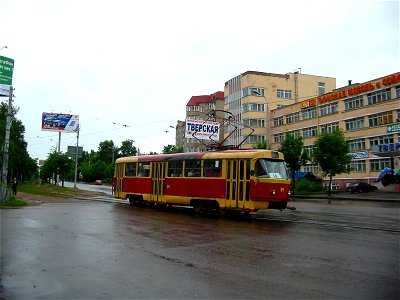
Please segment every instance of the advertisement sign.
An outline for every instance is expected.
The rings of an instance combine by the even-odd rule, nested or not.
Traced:
[[[78,130],[79,122],[79,116],[77,115],[64,114],[54,113],[42,113],[42,131],[48,131],[71,132],[75,132]]]
[[[3,56],[0,56],[0,95],[4,96],[8,96],[9,94],[10,88],[12,84],[12,78],[14,66],[14,60]]]
[[[400,123],[396,124],[390,125],[387,126],[387,132],[389,133],[400,132]]]
[[[186,120],[185,123],[186,123],[185,128],[185,138],[195,138],[203,140],[207,140],[211,139],[215,141],[219,141],[220,125],[220,123],[216,122],[196,120]]]

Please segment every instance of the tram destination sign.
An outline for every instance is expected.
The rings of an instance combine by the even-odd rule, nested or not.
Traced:
[[[194,137],[198,139],[205,140],[210,140],[219,141],[220,125],[220,123],[216,122],[196,120],[186,120],[185,123],[185,138],[192,138]]]

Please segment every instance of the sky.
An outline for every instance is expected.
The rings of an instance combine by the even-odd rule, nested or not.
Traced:
[[[360,83],[400,71],[399,40],[399,1],[338,0],[326,1],[204,0],[200,1],[182,0],[112,0],[0,0],[0,55],[14,59],[13,86],[15,90],[13,105],[20,108],[16,116],[25,125],[25,138],[30,156],[36,159],[46,159],[49,153],[58,148],[59,132],[41,131],[41,113],[48,112],[78,115],[80,126],[79,145],[86,151],[97,151],[100,142],[111,139],[117,147],[130,138],[142,153],[161,152],[164,146],[175,143],[175,128],[177,121],[185,119],[186,105],[192,96],[207,95],[223,90],[226,81],[249,70],[285,74],[301,68],[301,73],[336,78],[337,88],[347,85],[348,81]],[[68,146],[77,146],[77,133],[61,133],[60,151],[65,152]],[[0,97],[3,102],[9,101],[6,97]]]

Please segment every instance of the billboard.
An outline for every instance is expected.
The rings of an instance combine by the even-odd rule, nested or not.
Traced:
[[[186,120],[185,123],[185,138],[191,138],[196,137],[197,139],[206,140],[210,140],[219,141],[220,125],[220,123],[216,122],[197,120]]]
[[[71,132],[75,132],[78,130],[79,126],[79,116],[77,115],[64,114],[54,113],[42,113],[42,131],[48,131]]]
[[[8,96],[10,92],[10,88],[12,84],[12,78],[14,66],[14,60],[3,56],[0,56],[0,96]]]

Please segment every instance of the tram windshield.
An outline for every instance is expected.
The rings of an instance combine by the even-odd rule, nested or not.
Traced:
[[[282,178],[287,179],[288,177],[288,173],[286,167],[285,162],[280,160],[262,159],[258,159],[256,163],[255,170],[255,176],[261,178]]]

